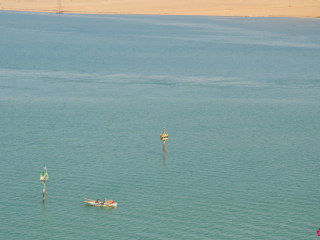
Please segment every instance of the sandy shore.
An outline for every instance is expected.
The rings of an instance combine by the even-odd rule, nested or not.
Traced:
[[[194,15],[217,16],[237,16],[260,17],[297,17],[320,18],[320,0],[0,0],[0,10],[23,11],[46,12],[57,12],[91,14],[157,14],[180,15]]]

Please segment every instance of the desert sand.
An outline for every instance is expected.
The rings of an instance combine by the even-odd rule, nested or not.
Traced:
[[[0,0],[0,10],[23,11],[62,13],[100,14],[134,14],[189,15],[218,16],[232,16],[255,17],[293,17],[316,18],[320,18],[320,0]]]

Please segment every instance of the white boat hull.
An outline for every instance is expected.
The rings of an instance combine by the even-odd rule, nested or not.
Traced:
[[[116,202],[112,203],[102,203],[104,202],[97,203],[93,201],[86,201],[84,202],[88,205],[98,206],[107,207],[116,207],[117,205],[117,203]]]

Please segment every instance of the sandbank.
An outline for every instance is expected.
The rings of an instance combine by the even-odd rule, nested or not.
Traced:
[[[320,0],[230,0],[0,0],[0,10],[19,11],[23,11],[61,13],[101,14],[136,14],[185,15],[218,16],[231,16],[254,17],[289,17],[312,18],[320,18]]]

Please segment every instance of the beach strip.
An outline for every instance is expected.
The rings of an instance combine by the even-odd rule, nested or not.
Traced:
[[[57,13],[70,13],[93,14],[132,14],[187,15],[210,16],[231,16],[254,17],[289,17],[312,18],[320,18],[320,0],[262,0],[258,1],[250,0],[0,0],[0,10],[19,11],[44,12]]]

